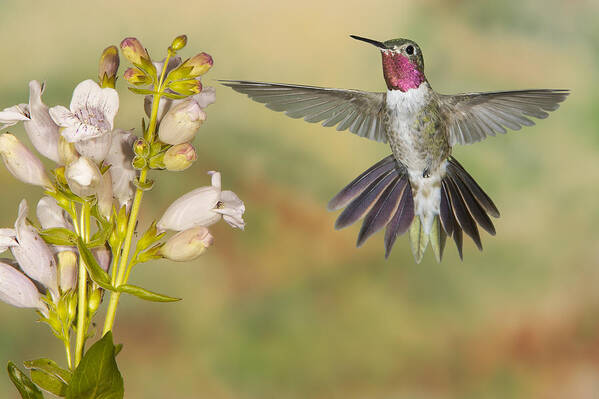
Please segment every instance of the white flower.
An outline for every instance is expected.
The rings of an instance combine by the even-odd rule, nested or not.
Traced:
[[[81,141],[74,142],[74,147],[81,156],[85,156],[98,164],[104,160],[111,146],[112,138],[112,134],[110,132],[99,137]]]
[[[85,157],[80,157],[80,158],[66,166],[65,177],[70,188],[73,193],[81,197],[86,197],[95,194],[97,188],[100,183],[102,176],[96,164]]]
[[[156,226],[162,230],[173,230],[180,231],[199,226],[209,226],[219,221],[222,217],[233,227],[244,229],[244,222],[242,218],[245,208],[243,203],[232,191],[221,191],[221,176],[219,172],[208,172],[212,177],[212,185],[196,189],[182,196],[173,202],[165,212]]]
[[[119,104],[119,100],[118,93],[113,88],[102,88],[95,82],[91,80],[87,80],[78,84],[74,91],[70,106],[70,110],[62,106],[58,106],[50,108],[50,114],[57,124],[65,128],[61,133],[69,142],[76,142],[90,139],[104,135],[112,131],[114,127],[114,119],[118,110]]]
[[[184,101],[188,98],[193,99],[200,107],[203,110],[211,104],[215,102],[216,98],[214,88],[209,86],[203,88],[201,92],[185,99],[179,99],[173,100],[162,97],[160,100],[157,118],[158,121],[161,121],[166,112],[170,111],[170,108]],[[146,113],[149,117],[151,112],[153,96],[150,95],[145,97],[144,101],[144,105]]]
[[[198,129],[206,118],[206,114],[201,108],[195,99],[188,97],[184,101],[172,106],[161,121],[158,133],[159,138],[162,142],[173,145],[179,144],[191,141],[194,137]]]
[[[52,183],[45,171],[43,164],[35,155],[12,134],[6,133],[0,136],[0,154],[8,170],[18,179],[26,183],[40,186],[48,188],[52,188]]]
[[[60,228],[72,229],[73,228],[71,224],[67,219],[65,212],[57,203],[55,199],[49,196],[44,196],[38,201],[36,209],[36,216],[43,229]]]
[[[11,246],[11,251],[16,260],[21,268],[28,276],[44,285],[52,294],[54,298],[58,298],[58,292],[56,263],[51,250],[34,227],[28,224],[26,220],[28,209],[27,202],[23,199],[19,206],[18,216],[15,225],[17,246]]]
[[[36,308],[46,316],[48,312],[47,307],[41,298],[41,295],[32,281],[10,264],[10,260],[2,259],[0,262],[0,300],[17,307],[30,308]]]
[[[198,257],[204,253],[208,247],[212,245],[214,239],[207,228],[202,226],[189,229],[180,232],[169,238],[162,248],[160,250],[160,254],[166,258],[175,261],[190,261]]]
[[[6,108],[2,111],[0,111],[0,130],[8,127],[12,126],[21,121],[25,121],[30,119],[29,114],[29,108],[28,104],[20,104],[12,107]]]
[[[24,122],[24,127],[31,142],[37,151],[45,157],[59,163],[58,145],[59,131],[58,125],[51,118],[48,107],[44,104],[41,98],[45,85],[34,80],[29,82],[30,94],[28,107],[30,119]]]
[[[102,216],[108,220],[111,217],[113,209],[113,188],[112,183],[111,170],[109,169],[103,174],[99,185],[98,186],[96,194],[97,202],[99,211]]]
[[[129,205],[135,191],[135,187],[132,182],[137,177],[137,172],[133,167],[131,163],[135,155],[132,148],[134,142],[137,136],[128,131],[117,129],[112,133],[113,137],[110,149],[104,161],[106,164],[111,165],[110,170],[112,179],[113,191],[113,195],[119,202],[120,206],[125,205]]]

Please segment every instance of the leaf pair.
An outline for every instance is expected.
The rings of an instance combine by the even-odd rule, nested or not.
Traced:
[[[31,379],[14,365],[15,364],[9,361],[8,368],[9,376],[23,399],[44,399],[43,394],[39,387],[57,396],[69,399],[122,399],[124,395],[124,384],[115,359],[117,348],[113,345],[112,333],[108,332],[105,336],[90,347],[73,373],[60,368],[55,362],[49,359],[41,359],[25,362],[25,367],[31,370]]]

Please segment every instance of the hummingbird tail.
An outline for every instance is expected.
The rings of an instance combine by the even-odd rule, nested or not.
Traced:
[[[385,257],[388,257],[397,237],[409,231],[411,246],[416,262],[420,262],[427,247],[430,243],[436,258],[440,263],[447,237],[453,237],[462,259],[463,232],[470,236],[479,248],[482,249],[477,224],[494,236],[495,230],[488,215],[499,217],[499,212],[489,197],[455,159],[451,156],[446,163],[445,174],[436,181],[438,197],[421,209],[420,204],[420,191],[417,184],[413,187],[408,170],[389,155],[361,174],[338,193],[328,204],[329,211],[345,208],[336,220],[335,229],[342,229],[364,218],[357,240],[358,248],[372,235],[385,227]],[[415,209],[415,198],[418,205]]]

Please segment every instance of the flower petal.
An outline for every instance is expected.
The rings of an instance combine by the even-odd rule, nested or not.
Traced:
[[[101,88],[95,81],[88,79],[78,84],[74,90],[70,106],[71,111],[76,114],[82,111],[97,110],[103,118],[99,118],[100,115],[94,115],[98,118],[97,123],[107,122],[110,128],[105,131],[113,131],[114,119],[119,107],[119,99],[117,91],[112,88]],[[102,131],[103,129],[97,124]]]
[[[221,199],[222,207],[217,207],[214,211],[223,215],[223,219],[230,225],[235,228],[244,229],[245,223],[242,216],[245,211],[245,205],[239,198],[236,194],[231,191],[222,191],[221,195]]]
[[[5,133],[0,136],[0,154],[8,170],[18,179],[26,183],[51,188],[52,184],[40,159],[34,154],[13,135],[8,133]]]
[[[217,222],[221,216],[213,211],[220,198],[220,190],[210,186],[206,186],[194,190],[180,197],[171,204],[157,224],[157,227],[162,230],[173,230],[180,231],[199,226],[208,226]]]
[[[20,104],[7,108],[0,112],[0,130],[10,126],[14,125],[20,121],[25,121],[29,120],[29,114],[28,105],[24,104]]]
[[[29,82],[30,93],[29,100],[30,121],[24,122],[24,127],[31,142],[38,152],[47,158],[59,163],[58,144],[59,128],[50,115],[48,107],[42,101],[41,96],[45,86],[39,82],[34,80]]]
[[[0,263],[0,300],[17,307],[30,308],[38,308],[42,313],[47,314],[47,308],[41,299],[41,295],[32,281],[14,267],[8,263],[8,260],[2,260]]]
[[[132,146],[137,137],[129,131],[118,129],[112,132],[113,137],[110,150],[105,158],[105,163],[111,165],[110,171],[112,176],[113,192],[114,197],[119,201],[120,206],[125,205],[129,205],[134,193],[135,189],[133,182],[137,175],[137,171],[133,167],[131,163],[134,156]]]
[[[37,217],[43,229],[58,228],[64,228],[71,229],[73,228],[70,222],[68,222],[64,211],[57,203],[55,199],[49,196],[44,196],[37,202],[36,213]]]
[[[16,238],[16,230],[9,228],[2,228],[0,231],[0,253],[4,252],[10,247],[18,245]]]
[[[34,227],[30,225],[26,222],[28,208],[26,200],[22,200],[19,206],[18,218],[15,224],[16,235],[19,245],[11,247],[11,251],[22,270],[30,277],[39,282],[49,289],[54,298],[58,298],[58,292],[56,263],[51,250]]]
[[[85,140],[77,141],[74,144],[75,148],[80,155],[86,157],[99,164],[100,162],[104,160],[111,146],[112,135],[109,131],[109,133],[93,138]]]

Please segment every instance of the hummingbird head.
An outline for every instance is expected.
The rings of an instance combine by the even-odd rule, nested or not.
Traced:
[[[379,48],[381,52],[384,77],[389,90],[400,90],[404,92],[410,89],[419,87],[426,79],[424,72],[424,64],[422,54],[418,45],[414,42],[408,39],[399,38],[381,42],[353,35],[351,35],[352,38],[369,43]]]

